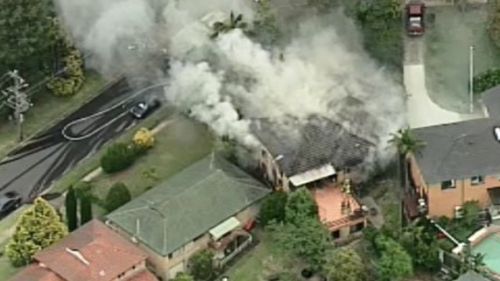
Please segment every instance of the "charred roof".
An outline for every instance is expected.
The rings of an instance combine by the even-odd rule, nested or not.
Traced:
[[[373,146],[370,142],[350,132],[340,124],[327,118],[314,115],[303,121],[290,117],[285,121],[277,122],[267,119],[260,119],[254,120],[251,127],[252,131],[259,140],[274,157],[282,156],[279,161],[282,171],[289,176],[299,174],[317,168],[326,164],[331,164],[337,168],[351,168],[363,163]]]

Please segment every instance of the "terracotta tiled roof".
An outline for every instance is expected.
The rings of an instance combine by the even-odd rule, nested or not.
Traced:
[[[147,271],[144,271],[132,277],[131,279],[127,280],[128,281],[158,281],[158,280],[151,272]]]
[[[20,272],[10,279],[8,280],[11,281],[66,281],[57,275],[51,271],[36,264],[32,264]]]
[[[68,236],[59,242],[35,255],[35,260],[43,264],[65,280],[78,281],[107,281],[115,279],[118,275],[129,270],[134,266],[144,261],[148,257],[145,253],[110,229],[101,222],[97,220],[93,220],[72,233]]]

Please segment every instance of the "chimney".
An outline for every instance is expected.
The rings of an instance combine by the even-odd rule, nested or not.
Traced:
[[[76,249],[65,248],[66,252],[67,252],[71,255],[77,259],[82,263],[87,266],[91,265],[90,264],[89,261],[86,260],[80,252]]]

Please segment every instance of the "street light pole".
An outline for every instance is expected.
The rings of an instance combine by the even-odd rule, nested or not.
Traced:
[[[474,47],[472,44],[469,49],[469,91],[470,113],[473,113],[474,109],[474,92],[473,94],[474,88],[473,84],[474,72]]]

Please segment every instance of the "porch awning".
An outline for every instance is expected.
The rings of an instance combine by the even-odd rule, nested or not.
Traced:
[[[296,187],[302,186],[302,185],[322,179],[335,174],[336,172],[334,168],[331,164],[327,164],[319,167],[315,169],[310,170],[300,174],[295,175],[290,177],[290,182]]]
[[[216,240],[217,240],[229,232],[240,226],[240,221],[234,217],[231,217],[225,221],[210,230],[209,231],[210,235]]]

